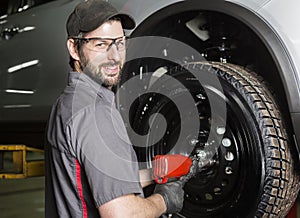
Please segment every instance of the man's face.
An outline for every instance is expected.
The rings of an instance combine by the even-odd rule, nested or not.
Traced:
[[[95,40],[91,40],[83,44],[82,48],[79,52],[80,63],[82,68],[83,72],[90,76],[94,80],[103,85],[109,87],[116,85],[119,81],[121,68],[122,68],[125,58],[125,54],[126,52],[124,48],[124,39],[122,38],[124,34],[121,22],[117,21],[110,21],[105,23],[93,31],[88,33],[84,38],[102,38]],[[117,45],[120,45],[118,50]],[[116,40],[109,40],[114,39]],[[115,42],[112,44],[110,43]]]

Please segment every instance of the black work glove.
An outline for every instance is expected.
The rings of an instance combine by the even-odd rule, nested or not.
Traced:
[[[164,184],[156,184],[156,186],[154,192],[155,194],[159,194],[163,196],[167,209],[166,213],[171,213],[169,214],[175,213],[181,211],[181,210],[183,206],[184,194],[182,181],[174,181],[176,182],[171,182]]]

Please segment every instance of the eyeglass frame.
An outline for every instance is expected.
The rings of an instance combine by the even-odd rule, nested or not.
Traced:
[[[119,52],[119,48],[116,42],[118,42],[116,41],[123,38],[125,41],[126,43],[126,39],[130,38],[129,37],[124,35],[124,36],[119,37],[115,38],[110,38],[94,37],[89,37],[89,38],[73,36],[68,37],[68,39],[79,40],[81,40],[85,42],[83,43],[87,43],[92,40],[98,40],[102,41],[101,40],[105,41],[106,39],[106,41],[110,40],[113,42],[111,42],[106,50],[106,52],[108,52],[112,46],[112,44],[113,46],[114,44]]]

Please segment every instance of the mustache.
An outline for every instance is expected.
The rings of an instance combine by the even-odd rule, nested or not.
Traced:
[[[116,66],[116,65],[120,67],[122,66],[122,63],[119,61],[115,61],[113,62],[109,62],[100,64],[99,67],[107,67]]]
[[[91,63],[89,63],[83,66],[81,66],[82,71],[85,73],[90,75],[91,74],[96,74],[100,73],[101,69],[101,68],[117,66],[118,66],[120,71],[122,68],[122,62],[120,61],[112,61],[110,62],[102,63],[98,65],[95,64],[95,62],[93,66]]]

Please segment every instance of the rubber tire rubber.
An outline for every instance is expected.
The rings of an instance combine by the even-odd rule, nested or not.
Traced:
[[[297,166],[299,154],[295,148],[295,144],[289,138],[286,132],[285,123],[279,110],[275,99],[267,87],[263,79],[259,77],[256,73],[236,65],[226,63],[214,62],[200,62],[198,63],[188,63],[192,66],[199,65],[204,65],[213,67],[220,78],[230,84],[240,94],[251,108],[259,127],[259,131],[263,139],[263,143],[265,154],[265,172],[263,192],[261,196],[257,196],[261,199],[254,217],[269,217],[284,218],[288,213],[297,198],[299,190],[299,166]]]

